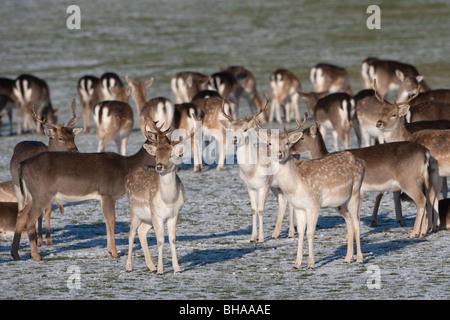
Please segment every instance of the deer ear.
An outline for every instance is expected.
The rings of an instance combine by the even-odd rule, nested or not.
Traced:
[[[406,104],[403,104],[398,106],[398,113],[399,117],[406,116],[410,108],[410,106]]]
[[[416,76],[416,80],[419,84],[422,80],[423,82],[424,77],[425,76],[418,75],[420,76]]]
[[[50,128],[45,128],[44,131],[46,136],[47,136],[51,139],[53,139],[55,137],[55,133],[54,129]]]
[[[268,136],[267,132],[258,131],[257,134],[258,139],[263,143],[267,144],[269,139]]]
[[[225,120],[219,120],[220,123],[223,128],[228,129],[230,128],[230,124],[229,121]]]
[[[83,129],[81,128],[74,128],[72,131],[75,136],[82,132]]]
[[[317,121],[316,124],[312,125],[309,129],[310,131],[311,137],[315,138],[318,132],[319,128],[318,123],[317,125]]]
[[[301,132],[296,132],[288,136],[289,143],[294,144],[302,137],[303,133]]]
[[[155,146],[151,144],[144,144],[143,146],[147,151],[150,155],[155,156],[156,156],[156,146]]]
[[[400,81],[404,81],[405,77],[403,72],[397,69],[396,68],[395,73],[397,77]]]
[[[173,150],[174,154],[174,155],[179,156],[181,157],[183,154],[185,150],[185,145],[184,143],[180,143],[180,144],[175,145]]]

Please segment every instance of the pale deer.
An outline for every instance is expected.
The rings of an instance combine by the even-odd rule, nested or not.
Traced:
[[[378,210],[382,195],[386,192],[394,191],[395,210],[398,223],[402,226],[406,226],[402,214],[399,195],[401,190],[411,197],[416,205],[417,211],[416,218],[423,216],[422,212],[430,208],[426,206],[433,204],[437,210],[436,192],[438,188],[438,169],[436,160],[431,157],[428,149],[416,143],[410,142],[394,142],[363,148],[346,150],[365,162],[365,174],[360,193],[369,192],[378,192],[371,219],[371,226],[376,228]],[[329,154],[317,124],[304,130],[301,138],[291,147],[290,152],[294,154],[308,153],[311,159],[318,159]]]
[[[10,134],[11,135],[13,134],[12,115],[12,111],[16,104],[16,97],[13,90],[14,90],[15,80],[13,79],[5,78],[1,77],[0,80],[0,113],[5,110],[9,118]],[[0,114],[0,126],[1,126],[3,116]]]
[[[106,223],[107,239],[107,249],[114,258],[118,257],[114,234],[115,218],[115,204],[118,199],[125,195],[125,180],[126,175],[141,167],[155,166],[155,160],[143,146],[137,153],[131,156],[123,156],[113,152],[96,153],[48,152],[44,152],[22,162],[19,168],[21,199],[23,210],[19,211],[14,238],[12,244],[11,253],[15,260],[20,259],[18,251],[22,231],[26,228],[28,235],[32,258],[36,260],[41,260],[36,245],[36,235],[35,224],[37,219],[53,200],[60,201],[73,201],[100,200],[103,214]],[[144,144],[150,143],[147,140]]]
[[[329,93],[340,92],[345,92],[352,96],[353,94],[350,87],[349,76],[347,70],[344,68],[330,64],[324,63],[320,63],[313,67],[310,71],[310,78],[312,85],[313,83],[314,92],[321,92],[328,91]]]
[[[168,233],[172,256],[172,264],[174,272],[180,272],[175,246],[176,226],[179,212],[184,202],[184,188],[176,170],[177,166],[181,164],[185,140],[193,135],[182,138],[177,141],[172,141],[166,136],[174,129],[170,127],[164,131],[159,127],[151,120],[150,122],[152,134],[146,137],[151,144],[143,145],[147,152],[154,157],[156,165],[152,167],[141,167],[126,176],[126,192],[129,204],[131,221],[129,237],[129,247],[126,271],[132,271],[132,253],[136,231],[138,232],[140,243],[144,253],[146,264],[151,272],[157,271],[158,274],[163,274],[163,263],[164,223],[167,222]],[[153,225],[157,239],[158,255],[158,264],[156,268],[152,261],[148,247],[147,234]],[[152,136],[157,136],[154,140]]]
[[[32,131],[36,128],[36,133],[41,133],[41,126],[37,124],[29,118],[29,112],[30,114],[29,106],[34,105],[37,110],[38,118],[46,118],[48,123],[56,123],[58,110],[53,109],[51,102],[49,89],[47,84],[44,80],[29,74],[21,74],[15,81],[13,91],[18,110],[18,127],[17,134],[22,135],[22,116],[24,116],[23,125],[23,129]]]
[[[197,93],[207,88],[208,76],[198,72],[185,71],[177,73],[171,80],[171,88],[174,94],[176,103],[179,104],[185,102],[190,102]]]
[[[363,61],[361,68],[361,75],[363,79],[365,89],[373,88],[372,84],[374,79],[377,79],[379,94],[384,98],[389,90],[398,90],[401,83],[401,80],[397,77],[396,70],[398,70],[402,72],[404,76],[416,77],[421,75],[413,65],[391,60],[383,60],[371,57]],[[421,91],[429,91],[430,89],[423,79],[421,82]]]
[[[123,84],[120,78],[116,73],[110,72],[106,72],[99,78],[95,76],[89,75],[84,76],[79,79],[77,85],[77,90],[83,110],[83,132],[89,132],[90,128],[90,122],[91,112],[96,104],[101,101],[108,100],[117,100],[114,94],[111,90],[112,87],[123,88]]]
[[[108,142],[113,139],[117,145],[118,151],[121,155],[126,155],[126,150],[129,137],[133,128],[134,117],[132,108],[128,103],[128,99],[131,89],[129,88],[122,88],[114,87],[110,89],[116,98],[113,100],[107,100],[99,102],[94,106],[93,113],[93,118],[96,125],[96,131],[99,142],[97,152],[103,152]]]
[[[292,118],[299,120],[300,118],[298,107],[298,99],[299,95],[297,91],[301,89],[301,83],[294,73],[285,69],[278,69],[271,74],[270,79],[271,92],[272,100],[269,117],[269,122],[272,122],[275,113],[277,123],[282,123],[281,114],[281,108],[284,104],[286,122],[290,122]]]
[[[298,240],[297,258],[294,267],[299,268],[302,262],[303,252],[303,241],[306,225],[309,252],[308,263],[308,268],[314,268],[314,260],[313,241],[320,208],[327,207],[339,207],[339,211],[347,224],[347,254],[344,261],[350,263],[353,258],[353,242],[355,238],[357,251],[357,263],[363,263],[363,257],[360,244],[360,209],[361,195],[360,190],[364,175],[364,162],[347,151],[331,154],[319,159],[295,161],[288,149],[302,137],[302,132],[294,132],[302,126],[297,120],[297,128],[286,130],[278,135],[272,134],[271,130],[265,130],[257,124],[260,129],[258,136],[262,143],[268,144],[272,161],[278,165],[278,169],[274,175],[274,181],[280,188],[288,200],[289,204],[293,206],[297,222]]]
[[[377,97],[384,105],[377,123],[377,127],[384,132],[385,142],[406,141],[410,141],[418,143],[427,148],[430,152],[432,157],[437,160],[439,168],[439,176],[444,178],[450,175],[450,160],[448,147],[450,144],[450,130],[446,130],[430,129],[417,131],[413,133],[406,130],[404,117],[406,116],[410,107],[408,102],[418,95],[419,91],[411,98],[406,102],[390,104],[384,101],[375,89]],[[428,219],[432,219],[433,229],[438,225],[438,215],[434,215]],[[411,237],[419,235],[419,230],[415,224]],[[374,85],[376,89],[376,81]],[[429,220],[425,219],[426,223]],[[415,219],[417,223],[418,218]]]
[[[349,134],[353,126],[352,118],[355,111],[355,102],[349,94],[342,92],[335,92],[337,93],[332,93],[318,100],[316,107],[315,106],[313,117],[320,125],[320,129],[324,138],[328,129],[332,132],[333,140],[333,144],[335,151],[339,151],[338,142],[338,137],[341,138],[344,149],[348,149]]]
[[[253,143],[251,133],[256,126],[254,118],[258,117],[260,113],[264,112],[264,108],[260,110],[251,117],[243,119],[234,120],[231,115],[227,114],[222,105],[222,113],[226,119],[220,121],[223,127],[231,132],[231,141],[236,148],[237,161],[239,165],[239,176],[247,188],[251,204],[252,220],[252,231],[250,241],[264,242],[263,219],[265,203],[270,189],[277,198],[279,206],[279,210],[276,225],[271,238],[276,238],[280,235],[282,219],[287,205],[287,201],[279,188],[273,184],[273,174],[271,164],[263,149]],[[292,237],[294,233],[292,218],[291,220],[289,236]]]
[[[10,171],[12,179],[13,189],[14,194],[19,205],[19,210],[22,210],[23,199],[20,189],[20,181],[19,170],[21,162],[38,154],[44,152],[54,152],[58,151],[79,152],[74,140],[76,136],[81,132],[82,128],[74,128],[75,123],[80,118],[76,116],[76,100],[72,101],[72,119],[68,121],[67,126],[63,125],[58,125],[52,124],[40,119],[37,115],[34,107],[29,108],[32,110],[31,116],[38,122],[50,128],[45,128],[44,132],[49,138],[48,146],[41,142],[37,141],[22,141],[15,146],[10,162]],[[52,245],[50,231],[51,207],[51,203],[46,209],[45,213],[46,223],[46,245]],[[37,241],[39,246],[43,244],[42,233],[42,216],[40,216],[38,228],[39,232]],[[58,202],[59,212],[63,212],[63,206]]]

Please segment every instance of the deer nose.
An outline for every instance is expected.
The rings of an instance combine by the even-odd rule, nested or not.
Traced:
[[[378,128],[382,128],[383,127],[383,123],[380,119],[378,122],[377,120],[376,127]]]
[[[163,170],[164,166],[161,164],[157,164],[155,168],[155,169],[157,172],[161,172]]]

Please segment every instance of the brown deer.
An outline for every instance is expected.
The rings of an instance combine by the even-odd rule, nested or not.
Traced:
[[[351,96],[353,95],[350,86],[348,73],[345,68],[325,63],[320,63],[313,67],[310,71],[310,78],[312,85],[313,83],[314,92],[322,92],[326,91],[330,93],[339,92],[345,92]]]
[[[207,88],[207,84],[209,77],[201,73],[197,72],[184,71],[176,74],[171,80],[171,88],[175,96],[175,100],[177,104],[185,102],[191,102],[194,96],[199,92]]]
[[[276,115],[276,120],[278,123],[282,123],[281,116],[281,108],[284,104],[286,122],[290,122],[293,117],[298,120],[300,119],[298,107],[298,96],[299,98],[298,90],[301,90],[301,83],[294,73],[286,69],[278,69],[272,73],[270,77],[271,92],[272,100],[269,117],[269,122],[272,122],[274,114]]]
[[[350,263],[353,258],[353,242],[355,238],[357,251],[357,262],[362,264],[363,258],[360,243],[360,207],[361,195],[360,191],[364,176],[364,162],[347,151],[331,154],[319,159],[311,160],[295,161],[288,149],[302,137],[302,132],[296,132],[302,125],[297,120],[297,128],[286,130],[278,135],[273,135],[271,130],[267,130],[257,125],[261,129],[258,133],[258,137],[262,143],[268,144],[272,161],[278,164],[278,169],[274,175],[274,180],[288,200],[289,204],[293,206],[297,221],[298,241],[297,257],[294,267],[299,268],[302,262],[303,252],[303,240],[306,227],[309,252],[308,263],[308,268],[314,268],[314,262],[313,241],[320,208],[325,207],[339,207],[339,211],[347,225],[347,254],[344,261]]]

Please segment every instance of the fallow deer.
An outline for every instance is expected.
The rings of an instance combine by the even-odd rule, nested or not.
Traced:
[[[440,225],[440,230],[450,230],[450,199],[446,198],[448,199],[443,199],[439,201],[439,207]]]
[[[36,235],[35,224],[37,219],[53,200],[60,201],[73,201],[100,200],[106,224],[107,238],[107,248],[113,257],[118,257],[115,241],[114,231],[115,221],[115,202],[125,194],[125,187],[126,175],[141,167],[155,166],[155,160],[143,146],[137,153],[131,156],[123,156],[112,152],[98,153],[46,152],[41,153],[22,162],[19,168],[21,199],[21,206],[24,210],[19,211],[14,237],[11,248],[11,253],[14,259],[20,259],[18,251],[22,231],[26,228],[28,235],[32,258],[36,260],[41,260],[36,245]],[[150,144],[147,140],[144,144]]]
[[[8,237],[12,236],[14,232],[17,219],[18,211],[18,202],[0,202],[0,236]]]
[[[190,102],[197,93],[207,88],[208,76],[198,72],[185,71],[177,73],[171,80],[171,88],[174,94],[176,103],[179,104],[185,102]]]
[[[410,141],[418,143],[427,148],[430,152],[432,157],[437,160],[439,168],[439,176],[443,178],[450,175],[450,160],[448,147],[450,144],[450,130],[445,130],[431,129],[423,130],[412,133],[406,130],[404,117],[406,116],[410,107],[408,103],[418,95],[418,90],[415,95],[405,102],[391,104],[384,101],[376,90],[375,90],[376,96],[384,105],[377,122],[377,127],[384,132],[385,142],[406,141]],[[439,217],[435,213],[432,218],[432,223],[434,230],[438,224]],[[416,224],[410,237],[418,236],[419,228]],[[375,80],[374,85],[375,89],[377,85]],[[416,222],[421,220],[416,217]],[[429,222],[426,218],[424,222]]]
[[[391,191],[397,192],[394,197],[396,217],[401,226],[406,226],[402,215],[400,199],[398,190],[402,190],[412,198],[416,205],[417,211],[416,217],[420,218],[427,209],[427,204],[433,204],[437,210],[436,192],[438,188],[438,169],[436,160],[431,158],[429,150],[421,145],[411,142],[394,142],[362,148],[346,150],[365,162],[365,173],[363,183],[361,187],[361,194],[370,191],[378,193],[371,218],[371,227],[377,226],[377,215],[379,206],[383,193]],[[329,155],[317,123],[304,130],[301,138],[291,147],[290,152],[294,154],[309,153],[310,158],[317,159]]]
[[[7,78],[0,78],[0,112],[6,110],[9,120],[10,131],[10,135],[13,135],[12,120],[13,116],[12,115],[12,111],[16,103],[16,97],[14,93],[15,80]],[[0,127],[1,123],[2,115],[0,115]]]
[[[172,264],[174,272],[180,272],[175,246],[176,226],[179,212],[184,202],[184,187],[176,172],[176,167],[181,164],[185,140],[193,135],[182,138],[175,142],[166,136],[174,129],[170,126],[167,130],[161,131],[162,125],[158,128],[152,119],[150,122],[152,134],[146,137],[151,144],[143,145],[147,152],[154,157],[156,165],[152,167],[141,167],[126,176],[126,192],[129,203],[131,223],[129,237],[129,247],[126,271],[132,271],[132,255],[134,240],[137,230],[147,266],[152,272],[157,271],[158,274],[163,274],[163,261],[162,257],[164,240],[164,222],[167,222],[168,233],[172,256]],[[158,255],[158,264],[157,269],[153,263],[148,249],[147,234],[153,225],[157,239]],[[152,136],[157,136],[154,140]]]
[[[19,170],[21,162],[43,152],[54,152],[58,151],[79,152],[74,140],[76,136],[81,132],[82,128],[73,128],[79,117],[76,116],[76,100],[72,101],[72,118],[66,125],[56,125],[40,119],[37,115],[34,107],[29,108],[32,110],[31,116],[38,122],[50,128],[45,128],[44,132],[49,138],[48,146],[41,142],[37,141],[22,141],[15,146],[12,157],[10,161],[10,171],[12,179],[13,189],[14,194],[19,205],[19,210],[23,210],[23,200],[20,188],[20,181]],[[46,241],[47,245],[52,245],[50,232],[51,204],[46,209],[45,213],[46,223]],[[38,245],[43,245],[42,232],[42,215],[39,218],[39,226]],[[62,204],[58,203],[59,210],[63,213],[63,208]]]
[[[406,116],[406,122],[429,121],[446,120],[450,120],[450,103],[441,102],[435,101],[427,101],[429,102],[424,102],[410,107],[410,108]]]
[[[322,92],[326,91],[330,93],[339,92],[345,92],[351,96],[353,95],[350,86],[348,71],[344,68],[330,64],[324,63],[320,63],[313,67],[310,71],[310,79],[313,85],[314,92]]]
[[[15,80],[15,84],[13,90],[16,99],[18,110],[18,127],[17,134],[22,135],[22,116],[24,115],[23,126],[24,124],[24,130],[34,130],[36,125],[36,132],[41,134],[41,126],[33,122],[28,116],[31,111],[27,108],[32,105],[36,106],[38,117],[41,118],[46,118],[48,123],[56,123],[58,110],[53,109],[51,102],[49,89],[46,81],[35,76],[27,74],[22,74]]]
[[[296,90],[301,98],[306,101],[307,109],[309,114],[312,115],[314,114],[314,110],[319,100],[329,94],[329,92],[328,91],[318,92],[304,92],[300,90]]]
[[[17,202],[17,199],[14,192],[14,186],[12,181],[10,179],[9,181],[5,181],[0,183],[0,202]]]
[[[272,101],[269,116],[269,122],[272,122],[274,114],[276,115],[276,120],[278,123],[282,123],[281,114],[281,108],[284,104],[286,122],[291,122],[292,117],[299,120],[300,118],[298,107],[298,99],[299,95],[297,91],[301,89],[301,83],[294,73],[285,69],[278,69],[271,74],[270,79]]]
[[[332,93],[320,99],[319,100],[314,110],[314,118],[320,125],[320,129],[323,136],[325,137],[327,129],[332,132],[333,140],[333,144],[335,151],[339,151],[338,142],[338,137],[341,138],[344,149],[348,149],[349,134],[353,126],[352,118],[355,111],[355,102],[349,94],[342,92],[335,92],[337,93]]]
[[[238,81],[234,74],[226,70],[218,72],[214,73],[209,77],[206,87],[208,90],[217,91],[221,96],[229,101],[233,118],[237,120],[238,112],[238,87],[239,89]]]
[[[133,128],[134,117],[132,109],[128,103],[128,99],[131,89],[129,88],[124,88],[114,87],[109,89],[115,97],[115,100],[107,100],[97,103],[94,107],[93,114],[93,118],[96,125],[96,131],[99,142],[97,152],[103,152],[108,142],[113,139],[117,145],[118,151],[121,155],[126,155],[126,150],[129,136]]]
[[[424,92],[420,92],[418,96],[417,96],[409,102],[410,106],[414,106],[422,103],[431,101],[438,102],[450,103],[450,89],[434,89],[436,90],[432,90]]]
[[[231,132],[231,139],[233,144],[237,149],[236,151],[237,161],[239,165],[239,176],[247,188],[251,204],[252,220],[252,232],[250,241],[255,242],[258,238],[258,242],[264,242],[263,221],[265,203],[270,189],[277,198],[279,206],[279,210],[276,225],[271,238],[277,238],[281,230],[281,224],[287,203],[286,199],[279,188],[273,184],[273,169],[269,160],[263,151],[267,151],[253,143],[251,133],[256,126],[255,118],[257,118],[260,113],[264,112],[264,108],[260,110],[251,117],[243,119],[234,120],[231,115],[227,114],[222,105],[222,113],[226,119],[220,121],[223,127]],[[293,237],[294,231],[292,218],[290,222],[289,236]]]
[[[89,132],[90,128],[90,123],[91,111],[98,102],[106,100],[117,100],[114,94],[111,90],[112,87],[123,88],[123,84],[120,78],[116,73],[110,72],[106,72],[99,78],[95,76],[89,75],[84,76],[79,79],[77,85],[77,90],[83,110],[83,132]]]
[[[297,128],[286,130],[278,135],[273,135],[271,130],[264,129],[257,122],[257,126],[261,129],[258,133],[258,137],[262,143],[268,144],[272,161],[278,164],[278,169],[274,175],[274,181],[280,188],[288,200],[289,204],[293,206],[297,221],[298,241],[297,257],[294,267],[299,268],[302,262],[303,252],[303,241],[306,225],[309,252],[308,263],[308,268],[314,268],[314,260],[313,241],[320,208],[327,207],[339,207],[339,211],[347,224],[347,254],[344,261],[350,263],[353,258],[353,242],[355,238],[357,251],[357,263],[363,263],[363,257],[360,244],[360,209],[361,195],[360,190],[364,176],[364,162],[347,151],[331,154],[319,159],[295,161],[290,153],[289,148],[302,137],[302,132],[296,132],[302,125],[297,121]]]

